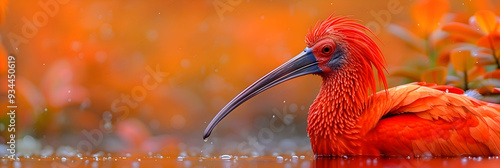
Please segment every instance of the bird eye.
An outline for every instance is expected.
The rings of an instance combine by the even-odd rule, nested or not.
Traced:
[[[330,54],[332,51],[332,46],[328,45],[325,45],[322,50],[323,53],[326,54]]]

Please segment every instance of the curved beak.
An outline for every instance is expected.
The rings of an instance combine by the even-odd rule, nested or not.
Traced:
[[[213,119],[209,124],[205,130],[203,138],[205,139],[210,135],[212,131],[219,122],[234,109],[244,102],[258,94],[274,86],[290,79],[309,74],[315,74],[320,73],[323,71],[318,67],[318,63],[315,57],[310,48],[306,48],[304,51],[293,58],[272,71],[261,78],[244,90],[229,102]]]

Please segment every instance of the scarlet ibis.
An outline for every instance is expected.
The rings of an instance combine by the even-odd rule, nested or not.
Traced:
[[[232,99],[213,119],[207,127],[204,133],[204,138],[208,137],[216,125],[235,108],[252,97],[278,84],[293,78],[309,74],[319,75],[322,79],[321,88],[318,95],[309,110],[307,130],[313,151],[316,156],[357,155],[396,156],[458,156],[462,155],[483,156],[500,154],[500,105],[484,102],[464,95],[463,90],[450,86],[425,83],[412,83],[388,89],[384,73],[385,69],[385,60],[381,51],[377,45],[365,32],[371,32],[357,20],[341,16],[335,18],[332,14],[329,18],[316,24],[306,35],[306,42],[307,46],[304,51],[258,80]],[[385,89],[375,94],[376,84],[374,69],[376,69],[379,82],[384,84]]]

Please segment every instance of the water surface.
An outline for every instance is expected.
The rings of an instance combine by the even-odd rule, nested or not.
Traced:
[[[164,157],[159,154],[154,156],[135,157],[119,156],[81,157],[23,157],[13,161],[9,159],[3,158],[0,167],[154,167],[250,167],[324,167],[477,167],[481,168],[492,167],[498,167],[500,160],[497,156],[485,157],[450,157],[446,158],[438,157],[405,158],[401,157],[397,158],[391,157],[342,157],[316,158],[313,156],[265,156],[253,157],[243,156],[223,155],[208,158],[202,157]]]

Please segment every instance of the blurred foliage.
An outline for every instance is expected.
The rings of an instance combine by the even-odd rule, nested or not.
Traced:
[[[406,78],[410,81],[422,81],[440,84],[446,84],[461,88],[465,90],[474,90],[483,95],[482,100],[496,103],[500,103],[499,89],[500,85],[500,65],[499,61],[500,51],[500,17],[495,14],[494,9],[490,9],[493,5],[488,1],[483,0],[474,2],[473,6],[480,8],[467,19],[463,18],[468,15],[466,12],[449,12],[449,1],[445,0],[418,0],[413,5],[411,12],[414,23],[409,27],[394,24],[389,27],[389,31],[406,43],[414,51],[415,55],[425,55],[428,61],[423,62],[420,56],[408,57],[407,61],[412,64],[399,69],[392,73],[393,76],[401,76]]]

